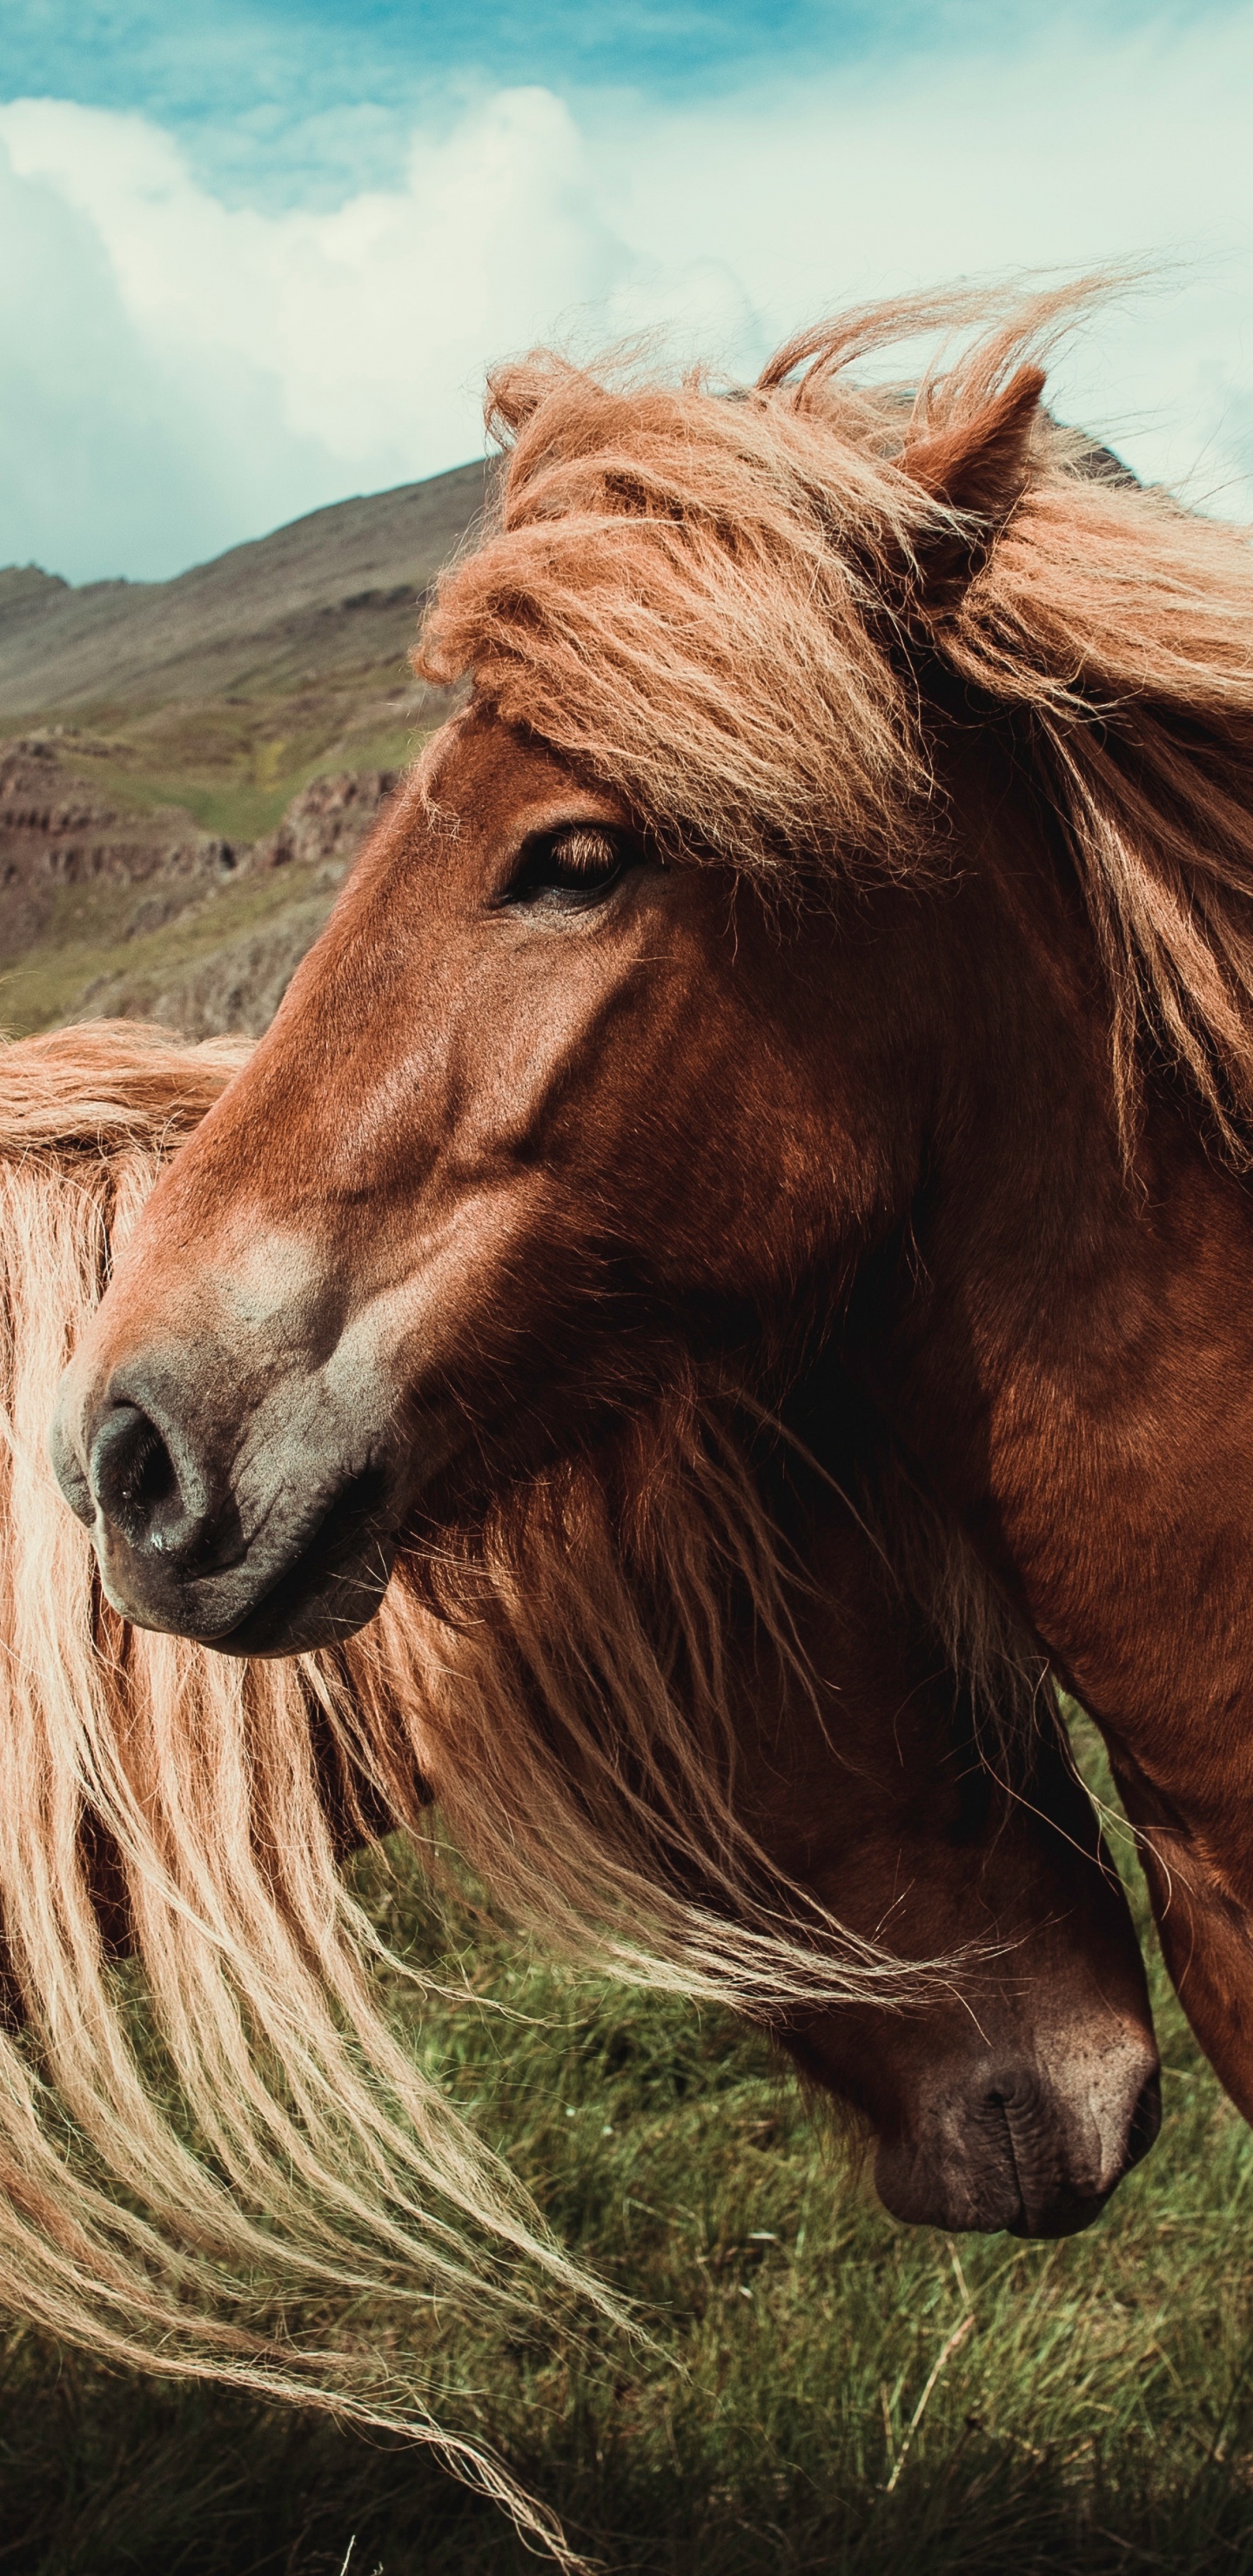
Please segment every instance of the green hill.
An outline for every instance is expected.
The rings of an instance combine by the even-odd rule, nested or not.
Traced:
[[[423,736],[446,712],[443,700],[415,684],[406,662],[426,588],[482,510],[487,468],[475,463],[416,484],[325,508],[163,584],[101,583],[75,588],[33,566],[0,571],[0,778],[0,1022],[17,1032],[110,1010],[172,1017],[189,1032],[264,1025],[296,961],[320,924],[360,836]]]

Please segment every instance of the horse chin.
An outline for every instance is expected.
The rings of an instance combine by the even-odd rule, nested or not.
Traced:
[[[353,1636],[376,1615],[388,1586],[396,1551],[395,1538],[379,1535],[346,1562],[329,1571],[319,1565],[317,1540],[230,1630],[204,1640],[216,1653],[251,1658],[281,1658],[329,1646]]]
[[[1004,2233],[1028,2239],[1059,2238],[1083,2231],[1101,2215],[1110,2194],[1055,2189],[1029,2206],[1011,2157],[937,2171],[902,2145],[881,2146],[875,2160],[875,2186],[887,2214],[902,2223],[937,2227],[948,2233]]]
[[[220,1654],[252,1658],[282,1658],[336,1644],[354,1635],[376,1615],[389,1584],[397,1549],[396,1533],[375,1521],[346,1528],[332,1509],[296,1555],[285,1560],[268,1581],[262,1568],[259,1583],[247,1583],[241,1604],[238,1573],[226,1581],[229,1621],[222,1620],[222,1576],[181,1582],[175,1572],[136,1558],[124,1545],[115,1544],[100,1553],[104,1590],[113,1607],[138,1626],[188,1637]]]

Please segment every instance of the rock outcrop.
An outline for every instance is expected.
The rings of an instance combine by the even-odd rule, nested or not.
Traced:
[[[90,957],[93,945],[110,957],[109,967],[56,994],[54,1017],[145,1017],[197,1038],[227,1032],[259,1035],[272,1016],[300,959],[317,935],[359,848],[400,781],[398,770],[344,771],[316,778],[296,796],[275,829],[258,843],[232,843],[199,830],[180,808],[130,815],[80,771],[85,752],[73,739],[47,734],[0,745],[0,958],[20,991],[23,966]]]
[[[133,936],[159,926],[235,873],[241,854],[224,839],[200,831],[182,808],[128,812],[66,758],[63,738],[43,733],[0,745],[0,954],[8,965],[52,932],[67,936],[76,916],[87,920],[104,894],[118,918],[118,936]]]
[[[316,778],[292,800],[276,829],[254,847],[250,864],[273,868],[286,864],[338,866],[341,877],[375,820],[399,783],[401,772],[394,770],[342,771]]]

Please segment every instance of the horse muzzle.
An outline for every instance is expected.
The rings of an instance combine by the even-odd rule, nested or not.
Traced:
[[[1161,2121],[1160,2075],[1156,2052],[1140,2033],[1126,2028],[1094,2068],[1088,2058],[1077,2081],[1062,2048],[1046,2064],[983,2065],[952,2092],[935,2092],[904,2132],[880,2138],[874,2176],[880,2198],[893,2217],[957,2232],[1007,2232],[1025,2238],[1056,2238],[1079,2232],[1099,2216],[1117,2185],[1152,2146]]]
[[[140,1625],[185,1635],[229,1654],[290,1655],[349,1636],[375,1615],[390,1578],[398,1527],[413,1479],[411,1462],[397,1454],[386,1404],[361,1405],[350,1436],[331,1390],[309,1383],[299,1404],[259,1401],[245,1411],[245,1437],[206,1420],[171,1368],[158,1365],[116,1372],[99,1400],[83,1402],[69,1373],[50,1435],[52,1461],[65,1499],[93,1534],[105,1592],[115,1608]]]

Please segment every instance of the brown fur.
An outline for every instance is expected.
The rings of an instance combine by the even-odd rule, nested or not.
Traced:
[[[982,1141],[929,1239],[924,1228],[892,1328],[866,1331],[862,1366],[909,1445],[985,1548],[1059,1666],[1102,1719],[1146,1845],[1166,1948],[1203,2041],[1241,2104],[1253,2105],[1251,1802],[1247,1746],[1248,1198],[1209,1157],[1246,1169],[1253,1139],[1253,573],[1247,532],[1182,510],[1169,493],[1083,473],[1082,444],[1038,414],[1026,446],[1032,344],[1057,325],[1058,300],[1028,301],[926,381],[913,403],[848,382],[848,360],[921,324],[974,318],[945,299],[886,307],[809,334],[770,365],[754,401],[722,411],[703,389],[603,384],[544,357],[502,374],[496,412],[510,447],[496,538],[448,578],[424,647],[424,668],[471,669],[488,701],[621,789],[663,828],[763,873],[796,875],[811,853],[834,878],[934,873],[937,843],[998,887],[946,917],[928,971],[949,981],[942,1057],[954,1139]],[[953,593],[951,536],[938,584],[927,583],[941,501],[953,501],[972,540],[972,577]],[[1071,869],[1087,909],[1086,937],[1065,898]],[[752,600],[756,654],[734,630]]]

